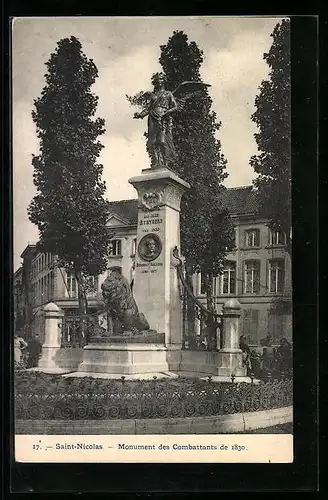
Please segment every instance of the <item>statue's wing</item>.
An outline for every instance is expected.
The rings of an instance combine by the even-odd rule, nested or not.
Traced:
[[[176,100],[179,111],[182,110],[187,100],[201,95],[204,89],[205,89],[211,86],[202,82],[192,81],[185,81],[178,86],[172,93]]]

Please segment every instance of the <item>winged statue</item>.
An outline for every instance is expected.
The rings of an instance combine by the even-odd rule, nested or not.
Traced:
[[[173,122],[172,117],[174,113],[183,111],[185,104],[188,99],[201,95],[204,89],[210,87],[210,85],[196,81],[183,81],[175,90],[171,91],[165,89],[165,75],[162,73],[156,73],[152,79],[154,90],[153,92],[146,92],[138,94],[137,99],[144,108],[139,112],[135,113],[133,118],[140,119],[148,116],[148,132],[147,134],[148,142],[147,146],[152,159],[152,168],[159,168],[167,167],[176,160],[176,156],[172,133]]]

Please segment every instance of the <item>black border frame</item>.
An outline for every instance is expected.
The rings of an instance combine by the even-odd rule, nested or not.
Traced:
[[[295,459],[293,464],[71,464],[20,464],[13,462],[12,448],[13,442],[13,424],[8,409],[8,402],[12,410],[10,378],[11,370],[9,357],[4,354],[10,351],[9,333],[12,308],[11,291],[12,269],[12,205],[12,177],[10,155],[10,67],[9,16],[61,15],[81,15],[81,7],[74,1],[49,0],[45,9],[45,2],[35,1],[32,5],[20,0],[5,6],[3,21],[3,39],[4,55],[2,68],[4,77],[3,94],[3,143],[7,148],[4,153],[4,166],[2,170],[2,265],[2,297],[7,298],[2,304],[2,327],[3,359],[2,368],[5,392],[2,406],[3,416],[3,449],[6,453],[3,477],[7,477],[4,493],[47,493],[47,498],[53,493],[118,493],[189,493],[239,492],[318,491],[318,310],[318,182],[318,19],[315,15],[291,17],[292,41],[292,140],[293,184],[292,189],[293,211],[293,269],[294,333],[295,343],[294,356],[295,368],[294,381],[295,393],[294,412]],[[107,4],[91,15],[163,15],[163,9],[156,7],[153,2],[143,2],[142,8],[133,9],[128,14],[118,7],[118,2],[110,6],[111,13],[106,12]],[[202,2],[187,14],[199,15],[211,13]],[[178,15],[177,9],[165,8],[165,15]],[[271,15],[256,11],[244,15]]]

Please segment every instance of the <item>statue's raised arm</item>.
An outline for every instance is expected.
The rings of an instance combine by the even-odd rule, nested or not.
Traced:
[[[172,131],[173,122],[172,115],[176,112],[182,111],[187,100],[201,94],[204,89],[210,86],[201,82],[189,81],[183,82],[172,92],[165,89],[165,76],[161,73],[156,73],[152,79],[155,91],[146,93],[139,94],[136,100],[142,101],[142,111],[134,114],[134,118],[143,118],[148,115],[148,131],[147,135],[148,141],[148,148],[152,158],[152,168],[166,168],[175,162],[176,154],[173,142]]]
[[[137,104],[142,107],[142,111],[134,113],[133,118],[137,119],[142,118],[143,118],[149,114],[150,103],[152,98],[153,93],[151,92],[141,92],[135,96],[135,97],[129,100],[133,104]]]

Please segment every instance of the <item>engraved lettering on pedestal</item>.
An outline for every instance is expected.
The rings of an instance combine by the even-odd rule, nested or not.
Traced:
[[[157,234],[149,233],[140,240],[138,247],[138,253],[141,259],[145,261],[150,262],[154,260],[161,254],[162,250],[162,243]]]

